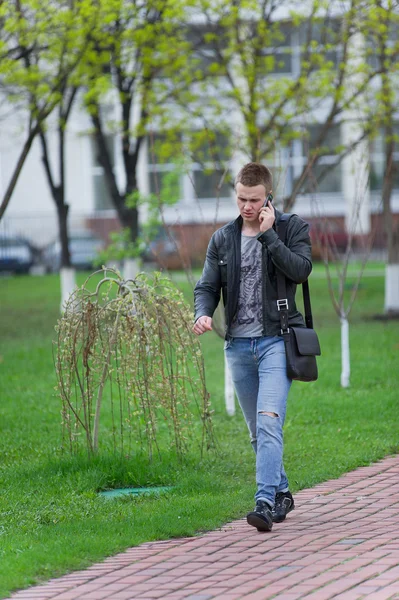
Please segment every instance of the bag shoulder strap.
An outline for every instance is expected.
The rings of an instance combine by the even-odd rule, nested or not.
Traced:
[[[286,287],[286,278],[280,269],[276,267],[277,279],[278,300],[277,302],[280,315],[281,327],[284,332],[288,329],[288,305]],[[313,320],[311,308],[309,284],[307,279],[302,285],[303,299],[304,303],[305,321],[307,328],[313,328]],[[283,213],[280,217],[276,225],[279,238],[285,245],[287,225],[290,219],[293,215],[289,213]]]

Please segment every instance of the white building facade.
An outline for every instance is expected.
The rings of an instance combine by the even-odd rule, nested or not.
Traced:
[[[364,141],[338,165],[334,165],[336,156],[323,156],[316,170],[331,165],[331,171],[311,194],[299,195],[293,209],[304,218],[325,217],[342,218],[355,233],[364,234],[370,232],[370,216],[381,212],[381,186],[383,171],[383,142],[378,138],[371,143]],[[119,224],[108,193],[102,168],[98,163],[90,119],[78,98],[71,115],[66,134],[66,203],[70,206],[69,223],[71,231],[89,229],[94,219],[102,223],[104,235]],[[36,139],[24,166],[6,213],[0,225],[0,230],[25,237],[38,247],[43,247],[57,236],[56,211],[42,164],[40,140]],[[216,183],[221,174],[203,173],[200,165],[194,163],[181,175],[179,203],[164,210],[164,220],[169,225],[183,224],[224,223],[236,217],[237,212],[232,187],[226,184],[221,187],[220,195],[215,194]],[[8,106],[3,108],[0,132],[0,194],[4,193],[24,141],[24,115]],[[287,149],[283,149],[268,166],[276,172],[275,193],[276,205],[283,196],[287,196],[307,159],[304,144],[298,139]],[[164,172],[176,167],[173,163],[154,163],[147,143],[142,145],[138,177],[140,191],[144,194],[154,190],[154,174],[161,180]],[[280,73],[296,75],[300,66],[298,34],[294,30],[288,38],[290,45],[280,47],[281,60]],[[345,118],[331,129],[328,142],[332,147],[348,143],[356,134],[356,120],[347,114]],[[119,137],[109,134],[109,141],[114,161],[114,168],[122,190],[124,185],[122,160]],[[58,159],[57,137],[55,121],[49,120],[48,134],[51,157],[55,167]],[[395,183],[392,205],[393,211],[399,214],[399,175]],[[317,133],[317,115],[313,115],[312,123],[309,127],[309,139],[315,138]],[[229,164],[233,174],[241,165],[237,158]],[[112,105],[108,108],[111,117],[117,118]],[[395,156],[395,161],[399,162],[399,156]]]

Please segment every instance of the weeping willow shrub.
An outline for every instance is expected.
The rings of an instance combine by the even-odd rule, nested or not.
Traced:
[[[213,439],[209,395],[206,389],[203,358],[198,339],[192,333],[192,321],[190,310],[181,293],[168,278],[159,273],[151,275],[141,273],[133,280],[124,281],[116,270],[103,268],[89,277],[82,287],[72,293],[56,328],[58,334],[54,352],[59,394],[62,402],[63,438],[72,453],[86,446],[89,455],[95,455],[102,446],[127,455],[144,450],[151,459],[156,452],[161,458],[163,451],[174,450],[179,459],[196,444],[201,453],[213,445]]]

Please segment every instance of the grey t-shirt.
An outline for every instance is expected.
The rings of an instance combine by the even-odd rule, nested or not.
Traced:
[[[231,333],[233,337],[255,337],[262,336],[263,329],[262,306],[262,246],[259,242],[256,236],[251,236],[241,235],[241,269],[239,295],[236,315],[234,316],[231,328]]]

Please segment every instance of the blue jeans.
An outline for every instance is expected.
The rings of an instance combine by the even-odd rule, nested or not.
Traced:
[[[287,376],[284,343],[282,337],[236,338],[228,338],[225,343],[225,353],[238,399],[249,430],[251,442],[256,454],[256,477],[257,489],[255,500],[263,500],[273,507],[276,493],[287,491],[289,487],[283,464],[283,426],[285,421],[287,397],[292,381]],[[264,413],[273,413],[273,417]]]

